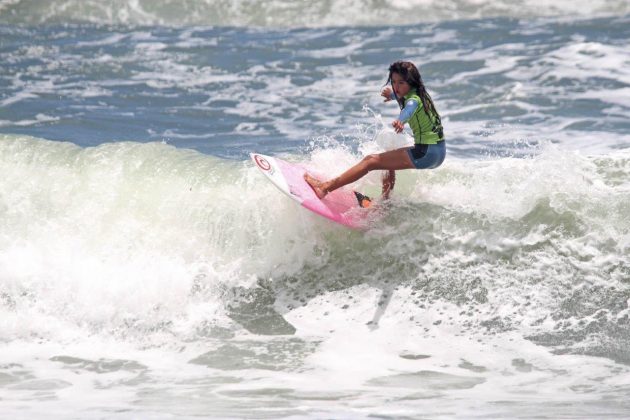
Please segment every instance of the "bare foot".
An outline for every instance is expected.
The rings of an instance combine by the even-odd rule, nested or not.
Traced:
[[[326,196],[327,192],[325,188],[323,187],[323,183],[320,181],[311,176],[307,173],[304,174],[304,179],[311,187],[319,199],[323,199]]]

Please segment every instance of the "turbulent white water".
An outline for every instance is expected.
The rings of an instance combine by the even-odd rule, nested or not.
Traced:
[[[290,202],[279,200],[275,190],[249,166],[159,144],[113,143],[85,149],[73,145],[5,135],[2,142],[2,259],[5,339],[28,338],[70,323],[70,331],[125,334],[183,320],[190,325],[173,327],[183,338],[196,333],[197,323],[211,318],[226,305],[226,288],[251,287],[257,279],[274,279],[279,296],[291,296],[298,273],[306,293],[390,278],[393,284],[420,287],[426,295],[468,305],[488,304],[486,318],[474,323],[497,321],[505,330],[546,321],[551,330],[577,328],[599,312],[609,324],[626,317],[625,301],[629,238],[628,210],[630,158],[625,151],[603,157],[587,157],[550,147],[536,158],[449,162],[443,170],[425,174],[401,173],[392,212],[366,236],[349,233],[300,210]],[[311,165],[339,170],[355,157],[341,149],[315,149]],[[582,288],[589,288],[592,302],[574,302]],[[367,177],[363,189],[376,192],[377,176]],[[33,310],[56,322],[33,322]],[[510,305],[514,312],[501,314],[501,305]],[[25,323],[32,324],[33,330],[22,328]]]

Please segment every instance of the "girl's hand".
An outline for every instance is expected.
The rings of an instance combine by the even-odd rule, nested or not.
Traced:
[[[402,132],[404,127],[404,123],[398,120],[394,120],[392,123],[392,126],[397,134]]]
[[[382,90],[381,95],[382,96],[385,98],[384,102],[387,102],[391,100],[391,99],[392,90],[390,86],[386,87]]]

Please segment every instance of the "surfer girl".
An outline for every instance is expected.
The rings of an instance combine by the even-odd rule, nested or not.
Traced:
[[[397,61],[390,65],[387,86],[381,92],[385,102],[396,100],[401,110],[400,115],[391,123],[396,133],[402,133],[405,124],[409,125],[413,133],[414,145],[364,157],[361,161],[337,177],[324,181],[318,180],[307,173],[303,177],[321,200],[329,193],[341,187],[358,180],[373,170],[388,170],[383,179],[383,197],[387,199],[395,183],[395,170],[410,169],[433,169],[441,165],[445,158],[446,150],[441,119],[431,98],[427,91],[417,68],[414,64],[408,61]]]

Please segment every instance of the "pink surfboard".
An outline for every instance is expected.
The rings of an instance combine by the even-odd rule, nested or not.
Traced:
[[[278,158],[252,153],[251,158],[264,175],[278,188],[284,193],[307,209],[317,214],[342,225],[355,229],[366,229],[368,225],[368,217],[370,213],[369,208],[362,208],[355,192],[342,188],[329,193],[326,197],[320,200],[312,189],[306,182],[303,177],[306,171],[302,166],[290,163]]]

